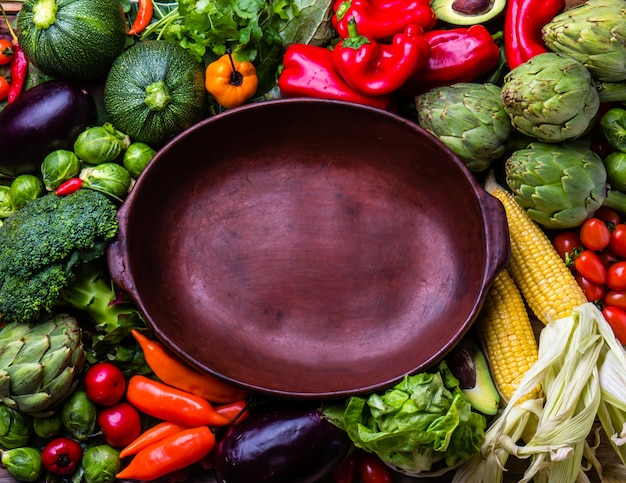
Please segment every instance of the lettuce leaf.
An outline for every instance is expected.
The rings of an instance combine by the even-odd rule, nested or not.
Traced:
[[[478,453],[485,436],[486,420],[484,415],[474,411],[460,389],[458,380],[453,376],[446,362],[442,360],[436,372],[426,372],[404,377],[402,381],[382,393],[372,393],[366,397],[354,396],[347,400],[345,406],[330,406],[323,411],[331,422],[344,429],[356,446],[366,451],[376,453],[384,462],[409,474],[417,474],[432,470],[435,463],[441,462],[451,467]]]

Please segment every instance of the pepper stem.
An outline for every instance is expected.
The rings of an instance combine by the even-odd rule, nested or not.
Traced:
[[[238,71],[236,69],[232,53],[230,48],[227,48],[227,53],[232,69],[229,83],[234,86],[241,86],[243,82],[243,75]]]
[[[357,23],[354,17],[348,21],[348,32],[349,36],[343,40],[341,44],[343,48],[351,48],[357,50],[364,45],[370,43],[370,40],[365,36],[358,33]]]
[[[14,44],[18,43],[18,38],[13,28],[12,27],[5,10],[0,3],[0,10],[4,19]]]

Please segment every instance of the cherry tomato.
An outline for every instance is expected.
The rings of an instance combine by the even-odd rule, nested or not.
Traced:
[[[68,475],[74,473],[78,468],[82,459],[82,449],[79,443],[66,437],[60,437],[52,440],[46,445],[42,451],[42,463],[46,470],[53,474],[62,475]]]
[[[97,363],[90,367],[85,376],[85,390],[89,399],[98,404],[104,406],[112,406],[118,403],[124,394],[126,387],[126,381],[121,369],[111,363],[105,362]]]
[[[610,290],[626,290],[626,261],[618,261],[609,267],[607,271],[607,277],[606,284]]]
[[[5,38],[0,38],[0,65],[6,65],[10,63],[13,58],[14,50],[13,44],[9,39]]]
[[[609,250],[603,250],[605,251],[598,252],[598,256],[602,261],[607,269],[614,263],[621,260],[619,258]]]
[[[611,238],[609,246],[610,251],[617,256],[622,258],[626,258],[626,224],[621,223],[616,225],[612,233],[611,234]]]
[[[127,445],[140,435],[142,430],[141,419],[138,411],[131,405],[125,402],[121,402],[114,406],[104,408],[98,415],[97,422],[104,434],[106,440],[109,445],[115,448],[121,448]]]
[[[622,345],[626,345],[626,311],[616,307],[610,306],[606,306],[602,311],[605,318],[611,327],[616,338]]]
[[[585,247],[591,250],[598,251],[602,250],[609,245],[611,238],[611,233],[608,227],[604,221],[598,218],[593,217],[585,220],[581,226],[579,236],[581,241]]]
[[[553,240],[553,246],[563,260],[567,263],[574,259],[576,255],[576,252],[582,250],[582,243],[578,234],[573,231],[565,231],[558,234]]]
[[[620,216],[617,212],[612,209],[605,207],[601,207],[597,210],[596,210],[593,216],[602,220],[606,223],[611,231],[616,225],[620,223]]]
[[[363,452],[359,455],[358,464],[359,475],[363,483],[391,483],[393,480],[392,473],[389,467],[383,463],[376,454]]]
[[[605,294],[603,300],[605,306],[613,306],[621,309],[626,311],[626,291],[620,291],[608,290]]]
[[[353,483],[356,481],[357,471],[357,457],[358,453],[356,451],[352,451],[341,463],[333,469],[332,473],[333,481],[336,483]]]
[[[594,252],[590,250],[583,250],[578,257],[575,258],[574,264],[576,271],[591,282],[600,285],[604,285],[607,281],[607,270],[599,256]]]
[[[5,77],[0,75],[0,101],[4,101],[7,97],[10,89],[10,85],[8,81],[7,81]]]
[[[594,302],[602,299],[605,293],[605,286],[593,283],[588,280],[579,273],[574,276],[581,287],[586,297],[589,302]]]

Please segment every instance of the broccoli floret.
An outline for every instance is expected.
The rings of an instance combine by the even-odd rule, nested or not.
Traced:
[[[44,312],[50,311],[64,288],[70,283],[77,265],[102,256],[108,244],[118,233],[117,206],[104,194],[88,189],[83,189],[62,197],[51,193],[30,201],[25,206],[8,217],[0,228],[0,322],[33,322]]]

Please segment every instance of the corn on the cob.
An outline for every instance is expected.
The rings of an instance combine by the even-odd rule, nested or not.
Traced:
[[[573,309],[587,302],[585,295],[571,272],[557,253],[544,231],[533,221],[528,216],[524,209],[517,203],[512,194],[499,185],[491,172],[485,183],[486,191],[501,201],[505,209],[508,223],[511,249],[511,258],[508,268],[512,277],[531,310],[542,323],[547,324],[551,321],[570,315]]]
[[[528,313],[521,294],[506,268],[498,274],[488,292],[484,305],[477,323],[483,342],[487,358],[490,363],[494,381],[504,401],[508,402],[520,381],[524,375],[538,359],[538,346]],[[539,398],[539,387],[518,401]]]

